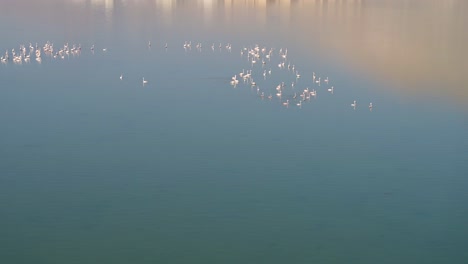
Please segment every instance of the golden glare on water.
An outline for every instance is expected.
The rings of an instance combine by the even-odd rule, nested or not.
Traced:
[[[412,94],[427,92],[434,96],[447,95],[463,103],[467,103],[468,99],[467,78],[467,56],[464,50],[468,40],[468,35],[463,26],[467,22],[460,11],[463,4],[459,1],[382,1],[378,2],[366,1],[355,2],[351,4],[346,1],[329,1],[317,6],[321,11],[312,16],[304,16],[312,23],[318,23],[325,26],[321,29],[321,44],[335,50],[352,65],[357,65],[364,71],[381,78],[389,84],[394,84],[394,88]]]

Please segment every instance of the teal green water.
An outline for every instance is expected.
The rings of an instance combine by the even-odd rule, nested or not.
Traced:
[[[23,1],[7,4],[0,12],[1,55],[20,45],[54,43],[56,51],[67,42],[82,46],[81,55],[55,59],[44,54],[40,64],[34,60],[18,65],[10,61],[0,64],[0,257],[4,263],[464,263],[468,257],[468,209],[468,164],[466,88],[460,84],[461,68],[455,68],[442,93],[437,80],[430,81],[431,70],[406,75],[393,71],[392,50],[381,49],[382,63],[367,47],[351,49],[364,60],[374,57],[372,67],[343,51],[342,47],[327,45],[343,25],[331,24],[332,20],[354,21],[356,13],[368,17],[382,15],[397,24],[422,6],[403,5],[403,1],[354,1],[324,5],[320,1],[252,2],[237,5],[214,1],[42,1]],[[282,98],[263,98],[248,84],[229,85],[232,75],[251,68],[260,92],[273,93],[279,83],[297,82]],[[274,49],[273,61],[252,66],[240,52],[244,48],[254,48],[256,44]],[[280,48],[288,48],[288,59],[302,73],[298,81],[287,71],[276,66]],[[304,101],[300,109],[293,95],[306,87],[317,89],[317,98]],[[455,1],[453,6],[443,6],[440,20],[457,18],[464,3]],[[386,37],[352,29],[354,39],[372,37],[377,43]],[[412,61],[422,68],[425,61],[438,61],[432,53],[421,53],[425,60]],[[412,39],[403,32],[400,39],[405,50],[410,49]],[[447,51],[444,42],[438,46],[450,61],[456,51]],[[323,79],[320,87],[312,83],[312,71]],[[308,16],[323,22],[308,26]],[[263,80],[262,72],[271,68],[273,73]],[[184,50],[184,41],[192,41],[192,49]],[[354,99],[359,102],[355,111],[350,105]],[[292,100],[288,108],[281,104],[287,99]],[[331,85],[335,87],[333,95],[326,90]],[[428,4],[429,11],[442,7]],[[451,41],[456,32],[444,35]],[[200,52],[194,46],[199,42],[203,44]],[[327,75],[330,79],[330,85],[322,83]],[[230,53],[224,46],[229,43],[233,46]],[[411,60],[399,62],[402,69]],[[366,106],[373,101],[373,112]],[[419,26],[407,21],[412,29]],[[402,16],[388,16],[393,11]],[[142,76],[149,82],[142,86]]]

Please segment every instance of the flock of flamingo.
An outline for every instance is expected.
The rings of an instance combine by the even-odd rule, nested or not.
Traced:
[[[42,52],[46,55],[56,59],[58,58],[65,59],[65,56],[75,55],[79,55],[81,52],[81,45],[76,45],[74,44],[70,47],[68,43],[67,43],[62,47],[58,50],[54,50],[54,45],[48,41],[42,48],[37,43],[33,46],[30,42],[28,49],[25,45],[20,45],[18,50],[11,49],[11,58],[10,53],[7,49],[4,55],[0,57],[0,62],[5,64],[11,61],[15,64],[29,63],[32,57],[34,57],[38,64],[42,62]],[[91,48],[92,51],[94,51],[94,44]]]
[[[318,76],[312,71],[312,86],[298,88],[298,84],[301,77],[299,70],[288,59],[288,50],[282,48],[277,51],[273,48],[260,47],[259,45],[255,45],[251,48],[243,47],[240,51],[241,58],[245,59],[246,63],[246,67],[231,77],[230,84],[235,88],[241,85],[247,86],[254,90],[261,99],[266,99],[271,100],[277,97],[283,106],[288,107],[293,104],[302,109],[303,103],[311,101],[311,98],[316,99],[318,91],[322,90],[333,95],[335,90],[334,86],[330,85],[330,81],[328,77],[323,78]],[[15,49],[6,50],[4,55],[0,57],[0,61],[3,65],[10,62],[17,64],[30,63],[33,58],[37,63],[41,63],[43,54],[54,59],[63,59],[70,56],[77,56],[81,54],[82,48],[80,44],[65,44],[56,50],[51,42],[46,42],[42,47],[37,44],[33,45],[30,42],[29,47],[21,44],[16,52]],[[267,85],[261,87],[256,80],[260,79],[265,81],[271,77],[273,69],[283,72],[283,77],[287,78],[288,83],[282,81],[275,86]],[[218,49],[231,52],[232,48],[231,44],[221,45],[223,44],[215,45],[214,43],[209,47],[213,52]],[[192,41],[185,41],[183,47],[186,52],[192,50]],[[199,41],[195,46],[196,51],[201,52],[204,47]],[[349,105],[355,110],[357,106],[357,101],[355,100]],[[148,85],[148,80],[142,77],[142,86]],[[93,45],[88,49],[94,54],[95,50],[95,46]],[[373,105],[371,101],[368,106],[369,110],[373,111]],[[165,42],[164,49],[168,50],[168,44]],[[148,42],[148,48],[151,48],[151,42]],[[102,52],[106,52],[107,48],[102,48]],[[123,81],[123,73],[119,78]]]
[[[273,48],[260,47],[259,44],[252,48],[245,48],[241,49],[241,56],[246,59],[247,64],[251,68],[248,70],[242,69],[242,71],[234,75],[230,83],[233,87],[237,87],[240,80],[245,85],[253,87],[256,91],[258,96],[263,99],[267,97],[270,101],[275,97],[279,99],[283,106],[288,107],[292,104],[294,104],[301,109],[303,102],[310,102],[311,98],[316,99],[319,90],[323,90],[333,95],[335,90],[334,86],[330,86],[330,81],[328,77],[323,78],[317,76],[315,72],[312,72],[312,85],[298,88],[301,74],[294,64],[288,60],[288,50],[280,48],[277,54]],[[272,76],[272,68],[277,68],[276,70],[284,72],[283,76],[289,83],[282,81],[275,86],[260,86],[257,81],[259,76],[254,77],[253,71],[261,74],[260,80],[266,80]],[[350,106],[355,110],[357,106],[357,102],[355,99]],[[369,103],[368,109],[372,111],[373,107],[372,103]]]

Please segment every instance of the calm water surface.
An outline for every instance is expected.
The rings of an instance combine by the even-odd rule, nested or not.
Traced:
[[[464,263],[468,257],[468,192],[468,152],[467,25],[465,1],[370,1],[205,1],[55,0],[35,1],[19,0],[0,4],[0,56],[8,49],[11,60],[0,65],[0,258],[6,263]],[[57,52],[66,43],[82,47],[80,54],[55,58],[42,52],[42,61],[12,63],[11,48],[18,53],[22,44],[43,47],[48,40]],[[271,60],[250,64],[246,53],[255,46],[273,48]],[[257,86],[241,81],[234,88],[230,77],[251,69]],[[305,101],[299,109],[297,96],[307,87],[317,90],[317,97]],[[288,50],[285,69],[279,69],[280,49]],[[275,86],[285,82],[283,98],[275,97]],[[287,64],[294,65],[302,77],[297,80]],[[312,80],[313,72],[322,80],[320,87]],[[183,49],[184,42],[192,41],[192,49]],[[349,105],[356,99],[356,110]],[[290,99],[289,108],[281,105]],[[149,82],[142,86],[143,76]]]

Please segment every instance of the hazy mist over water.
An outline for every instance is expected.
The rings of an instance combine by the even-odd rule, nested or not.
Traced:
[[[381,86],[375,89],[386,89],[400,93],[404,96],[442,98],[464,105],[468,103],[467,80],[468,56],[464,48],[468,45],[467,18],[463,15],[468,9],[467,1],[409,0],[386,1],[382,0],[278,1],[188,1],[166,0],[147,1],[141,0],[128,1],[84,0],[57,1],[53,0],[37,1],[6,1],[2,7],[2,27],[19,34],[24,27],[31,29],[31,37],[22,35],[24,41],[59,33],[64,40],[82,37],[92,37],[97,40],[105,35],[117,41],[123,36],[132,38],[136,42],[143,38],[166,39],[177,36],[188,38],[207,36],[218,38],[248,39],[254,42],[269,40],[291,45],[308,60],[323,60],[342,64],[363,74],[378,79]],[[11,44],[12,39],[7,36],[5,43]],[[24,16],[18,17],[18,12]]]
[[[193,0],[7,0],[0,3],[0,56],[9,55],[0,65],[0,263],[373,263],[465,263],[468,258],[468,191],[468,88],[467,84],[468,2],[451,0],[243,0],[239,1]],[[34,56],[36,44],[42,51],[40,59]],[[19,63],[13,59],[21,50],[25,47]]]

